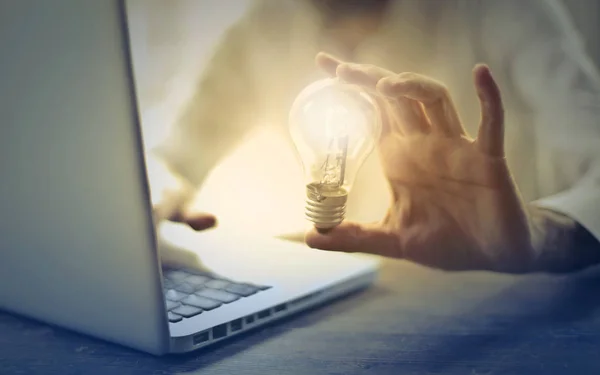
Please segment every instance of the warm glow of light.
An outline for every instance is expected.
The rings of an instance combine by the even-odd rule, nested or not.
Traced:
[[[366,138],[372,137],[369,132],[370,128],[370,122],[363,110],[354,103],[340,95],[331,95],[322,98],[318,98],[318,100],[309,101],[301,111],[304,117],[302,124],[307,143],[317,149],[327,149],[332,138],[348,135],[362,144]],[[356,151],[360,147],[355,147],[350,150],[350,157],[356,157]]]
[[[213,213],[217,216],[220,228],[231,228],[238,232],[247,232],[257,235],[273,236],[305,231],[307,223],[304,219],[304,182],[301,167],[297,160],[292,147],[283,134],[265,128],[258,131],[218,165],[208,177],[200,191],[192,207],[197,210]]]

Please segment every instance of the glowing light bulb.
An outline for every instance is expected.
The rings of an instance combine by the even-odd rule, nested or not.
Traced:
[[[298,96],[292,106],[289,118],[289,129],[299,157],[303,166],[306,186],[306,215],[308,220],[312,221],[317,229],[326,230],[339,225],[345,218],[347,198],[359,170],[367,157],[373,150],[380,135],[381,127],[378,107],[371,97],[357,86],[332,78],[318,81],[306,87]]]

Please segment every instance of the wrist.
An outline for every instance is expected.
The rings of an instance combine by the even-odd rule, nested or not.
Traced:
[[[156,221],[171,220],[181,214],[186,205],[190,202],[195,192],[193,186],[170,170],[167,164],[151,156],[148,160],[148,176],[153,214]]]
[[[565,273],[578,271],[600,262],[600,243],[583,227],[575,220],[568,216],[553,210],[530,205],[528,209],[531,229],[532,248],[534,253],[532,271],[537,272]]]
[[[160,198],[152,201],[152,210],[155,221],[159,222],[163,220],[179,221],[187,205],[191,201],[192,194],[185,189],[181,188],[182,189],[163,191],[161,193]]]

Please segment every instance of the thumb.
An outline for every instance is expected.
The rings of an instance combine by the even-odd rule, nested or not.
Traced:
[[[315,229],[313,229],[306,234],[305,241],[309,247],[324,250],[353,253],[357,252],[374,254],[389,257],[401,257],[400,243],[395,235],[382,229],[379,225],[373,224],[369,225],[349,222],[345,222],[326,232],[320,232]]]
[[[500,90],[491,73],[488,66],[480,64],[475,67],[473,72],[475,84],[481,107],[481,121],[477,139],[477,143],[482,152],[490,156],[497,157],[504,157],[504,110]]]

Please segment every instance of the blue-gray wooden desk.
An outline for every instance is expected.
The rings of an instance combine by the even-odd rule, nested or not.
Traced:
[[[523,277],[502,276],[482,273],[444,274],[398,261],[386,261],[379,282],[370,290],[228,342],[206,351],[183,356],[158,358],[12,315],[0,313],[0,374],[183,374],[303,374],[529,374],[600,374],[600,270],[594,270],[568,277],[529,276]]]

